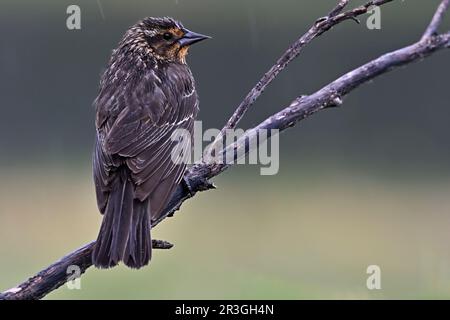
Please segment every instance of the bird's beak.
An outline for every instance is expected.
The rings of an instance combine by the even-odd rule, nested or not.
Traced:
[[[188,46],[198,42],[206,39],[210,39],[212,37],[197,33],[186,29],[184,34],[183,37],[178,40],[181,46]]]

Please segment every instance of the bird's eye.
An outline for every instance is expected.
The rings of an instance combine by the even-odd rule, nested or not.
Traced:
[[[172,33],[167,32],[163,34],[163,38],[166,40],[168,40],[172,39],[173,36]]]

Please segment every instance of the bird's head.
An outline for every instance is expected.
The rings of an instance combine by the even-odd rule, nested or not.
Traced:
[[[191,45],[197,42],[210,38],[209,36],[204,35],[188,30],[179,22],[171,18],[157,18],[149,17],[139,22],[134,26],[129,29],[124,38],[122,44],[128,46],[131,50],[150,55],[161,61],[173,61],[185,63],[185,58]]]

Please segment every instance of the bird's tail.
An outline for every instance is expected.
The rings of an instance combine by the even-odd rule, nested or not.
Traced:
[[[99,268],[109,268],[115,266],[121,261],[129,267],[137,269],[148,264],[151,258],[151,239],[150,232],[151,226],[148,199],[142,202],[134,198],[134,188],[132,184],[128,179],[128,174],[123,168],[113,184],[113,188],[110,193],[108,200],[99,234],[95,244],[92,256],[93,264]]]

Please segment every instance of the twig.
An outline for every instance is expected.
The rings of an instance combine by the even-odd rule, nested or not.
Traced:
[[[424,40],[431,37],[433,34],[437,33],[438,28],[442,21],[444,15],[448,8],[450,4],[450,0],[445,0],[440,3],[440,4],[433,17],[429,25],[423,35],[421,40]]]
[[[226,148],[234,150],[245,147],[245,141],[258,133],[262,129],[277,129],[281,131],[293,126],[300,121],[318,111],[331,106],[341,105],[343,97],[362,84],[398,67],[412,62],[419,61],[437,51],[450,46],[450,32],[438,35],[433,32],[426,32],[426,36],[416,43],[406,47],[381,56],[345,74],[311,95],[299,97],[284,109],[268,118],[255,127],[249,130],[233,145]],[[91,242],[66,256],[16,287],[0,294],[0,299],[39,299],[62,285],[68,281],[67,268],[73,265],[78,266],[81,273],[85,272],[91,265],[91,253],[94,242]],[[227,169],[231,165],[199,162],[193,166],[185,173],[184,180],[189,189],[181,183],[176,190],[162,217],[154,223],[153,227],[179,209],[182,203],[193,196],[198,192],[214,188],[208,180]],[[436,30],[442,19],[442,12],[448,5],[448,0],[444,0],[439,7],[432,24],[431,30]],[[338,19],[347,13],[339,13],[337,9],[335,15],[330,19]],[[388,1],[371,1],[373,5],[383,3]],[[318,23],[327,23],[325,20]]]
[[[264,75],[251,90],[236,109],[219,134],[211,144],[207,147],[206,156],[210,155],[211,151],[215,149],[218,143],[222,143],[222,141],[227,129],[234,129],[247,111],[259,97],[267,87],[278,75],[282,71],[286,68],[288,64],[292,61],[299,55],[303,48],[313,40],[336,25],[346,20],[354,20],[358,21],[356,17],[366,13],[373,6],[380,6],[394,0],[376,0],[370,1],[363,5],[346,12],[341,13],[344,8],[348,3],[348,0],[341,0],[337,5],[327,16],[317,19],[307,32],[303,34],[300,38],[291,45],[277,61]]]
[[[349,2],[349,0],[341,0],[336,6],[327,16],[328,17],[333,17],[342,12],[342,10],[346,7]]]

